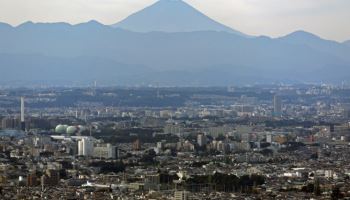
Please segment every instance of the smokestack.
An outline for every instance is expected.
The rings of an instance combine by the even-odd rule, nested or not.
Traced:
[[[25,131],[25,119],[24,114],[25,108],[24,105],[25,107],[24,102],[24,97],[21,97],[21,130]]]

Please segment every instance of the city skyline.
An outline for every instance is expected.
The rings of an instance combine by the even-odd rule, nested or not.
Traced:
[[[231,1],[223,0],[216,1],[208,0],[201,1],[197,0],[186,0],[185,2],[217,21],[242,32],[251,35],[266,35],[272,37],[277,37],[282,36],[297,30],[304,30],[318,35],[322,38],[336,40],[340,42],[345,41],[350,39],[350,27],[346,26],[346,19],[350,17],[348,10],[350,2],[343,0],[329,1],[331,0],[323,0],[315,2],[311,0],[298,1],[282,0],[284,1],[266,0],[264,2],[253,0],[246,1],[240,0]],[[0,21],[6,23],[16,26],[27,21],[51,23],[56,22],[65,22],[73,24],[77,24],[91,20],[96,20],[106,25],[113,24],[122,20],[131,14],[140,10],[158,1],[155,0],[129,1],[122,0],[110,1],[112,0],[97,1],[93,0],[85,1],[78,0],[72,1],[49,1],[35,0],[27,1],[17,0],[11,1],[5,0],[0,3],[0,11],[2,14]]]

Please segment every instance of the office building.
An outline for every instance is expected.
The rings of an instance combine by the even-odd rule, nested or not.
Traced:
[[[98,158],[115,159],[116,157],[116,147],[108,143],[109,144],[98,144],[94,147],[93,156],[94,157]]]

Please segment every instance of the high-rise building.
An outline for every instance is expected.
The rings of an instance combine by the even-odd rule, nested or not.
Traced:
[[[93,141],[89,138],[84,138],[78,142],[78,155],[81,156],[92,156],[93,154],[94,148],[93,144],[94,145]]]
[[[205,135],[203,134],[199,134],[197,137],[197,144],[201,147],[206,145],[207,143],[207,139]]]
[[[274,109],[274,113],[273,111],[274,116],[278,117],[282,116],[282,101],[280,96],[279,95],[275,95],[273,101]]]

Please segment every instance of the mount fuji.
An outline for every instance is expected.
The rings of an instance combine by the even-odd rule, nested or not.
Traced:
[[[111,26],[113,27],[120,28],[136,32],[166,32],[170,33],[175,32],[183,32],[206,31],[222,31],[236,34],[243,36],[246,35],[229,27],[215,21],[202,13],[185,2],[181,0],[161,0],[146,8],[142,10],[131,15],[122,21]]]

